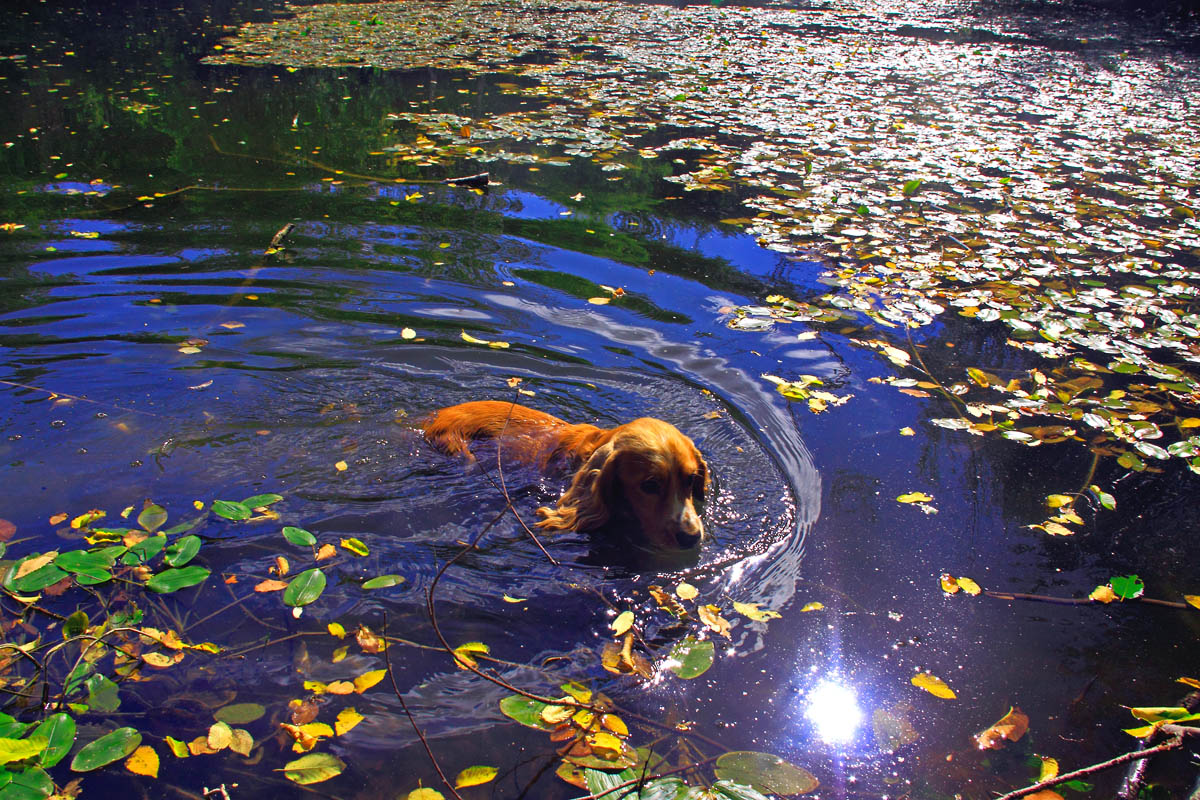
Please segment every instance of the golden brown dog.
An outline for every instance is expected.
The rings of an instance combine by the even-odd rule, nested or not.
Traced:
[[[628,510],[649,544],[668,549],[696,547],[704,536],[704,527],[695,506],[704,499],[708,481],[708,466],[691,440],[672,425],[648,416],[607,430],[590,424],[572,424],[543,412],[504,401],[475,401],[444,408],[427,417],[422,426],[427,440],[452,454],[467,453],[470,440],[501,437],[506,455],[544,467],[560,456],[578,466],[570,486],[554,508],[538,507],[539,527],[555,530],[594,530]]]

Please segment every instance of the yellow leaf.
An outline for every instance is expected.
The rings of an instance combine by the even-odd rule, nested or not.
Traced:
[[[974,596],[981,594],[981,589],[976,582],[969,578],[963,577],[958,577],[958,584],[966,594]]]
[[[627,726],[620,718],[612,714],[604,714],[601,718],[601,725],[616,735],[623,737],[627,737],[629,733]]]
[[[346,631],[340,623],[335,622],[327,624],[327,629],[329,633],[337,638],[341,639],[346,636]]]
[[[158,778],[159,757],[155,750],[149,745],[141,745],[126,759],[125,766],[131,773],[154,778]]]
[[[632,611],[626,610],[618,615],[611,625],[611,628],[615,635],[619,636],[629,631],[633,624],[634,620],[634,615]]]
[[[919,688],[921,688],[937,697],[944,699],[956,699],[956,694],[941,679],[929,673],[918,673],[911,678],[911,683]]]
[[[387,669],[379,669],[362,674],[354,679],[354,691],[360,694],[379,683],[387,674]]]
[[[1155,732],[1159,726],[1155,724],[1148,725],[1129,729],[1124,729],[1124,732],[1136,738],[1146,738]]]
[[[407,327],[402,329],[401,334],[402,339],[408,340],[415,339],[417,335],[416,330]]]
[[[210,728],[207,734],[207,743],[209,748],[215,751],[222,750],[229,746],[232,740],[232,729],[226,722],[216,722]]]
[[[338,695],[347,695],[357,691],[355,684],[345,680],[338,680],[330,683],[326,686],[326,691],[331,694]]]
[[[436,790],[428,788],[418,788],[407,795],[405,800],[445,800],[444,795]]]
[[[915,432],[913,428],[907,426],[900,429],[899,433],[904,436],[914,436]]]
[[[348,469],[348,465],[346,461],[343,460],[336,462],[334,466],[337,471],[344,471]]]
[[[541,719],[549,724],[555,725],[565,721],[573,716],[576,710],[574,706],[552,705],[547,705],[540,713]],[[564,697],[563,700],[570,700],[570,698]]]
[[[816,602],[809,602],[801,608],[801,612],[808,612],[821,610],[825,608],[824,603]]]
[[[922,492],[911,492],[900,495],[895,499],[899,502],[907,504],[916,503],[927,503],[932,501],[934,497]]]
[[[1200,689],[1200,680],[1188,677],[1182,677],[1177,679],[1177,683],[1178,682],[1196,689]]]
[[[1194,417],[1188,417],[1190,418],[1185,418],[1179,421],[1179,426],[1182,428],[1189,428],[1200,427],[1200,418]]]
[[[528,598],[520,598],[514,597],[504,594],[501,598],[507,603],[519,603],[526,602]]]
[[[623,742],[611,733],[600,731],[588,735],[586,741],[595,755],[607,759],[614,759],[621,755]]]
[[[254,745],[254,740],[250,733],[244,729],[239,728],[232,731],[232,739],[228,749],[245,757],[249,757]]]
[[[315,561],[323,561],[336,555],[336,548],[331,543],[326,543],[319,548],[315,557]]]
[[[676,594],[680,599],[687,600],[694,599],[698,594],[698,590],[692,585],[683,581],[676,588]]]
[[[232,330],[241,328],[245,327],[244,323],[233,321],[222,323],[221,322],[220,327]]]
[[[944,592],[948,594],[954,594],[961,590],[961,588],[956,578],[948,573],[942,573],[939,579],[940,585]]]
[[[310,736],[321,738],[329,738],[334,736],[334,731],[328,724],[319,722],[312,722],[299,726],[301,731]]]
[[[588,297],[588,303],[596,305],[605,305],[610,303],[611,298],[605,297]]]
[[[174,665],[182,659],[182,654],[171,654],[153,652],[143,654],[142,658],[146,663],[155,668],[164,669]]]
[[[735,601],[733,604],[735,611],[755,621],[764,622],[774,618],[780,618],[782,614],[770,609],[760,609],[758,603],[743,603]]]
[[[1059,523],[1051,521],[1047,521],[1044,525],[1030,527],[1039,527],[1049,534],[1057,536],[1068,536],[1072,535],[1076,532]]]
[[[339,712],[336,719],[334,727],[337,735],[341,736],[351,730],[365,718],[352,707],[348,707]]]
[[[211,754],[217,752],[208,746],[207,740],[207,736],[199,736],[188,743],[187,747],[191,755]]]
[[[487,783],[493,780],[496,776],[498,772],[496,768],[488,766],[472,766],[461,771],[455,779],[455,789],[479,785]]]
[[[1038,782],[1042,782],[1057,777],[1059,773],[1059,765],[1056,759],[1047,757],[1042,757],[1041,762]]]
[[[254,586],[254,592],[262,593],[285,590],[290,583],[274,579],[265,579]]]
[[[1200,609],[1200,595],[1184,595],[1185,601],[1190,605],[1196,608]]]
[[[477,663],[475,659],[471,657],[470,653],[479,653],[486,654],[490,653],[490,649],[486,644],[479,642],[468,642],[454,649],[453,653],[457,667],[464,670],[477,667]]]
[[[331,655],[331,663],[338,663],[346,658],[348,651],[348,645],[343,645],[343,646],[336,648]]]
[[[731,638],[731,624],[719,614],[720,609],[717,605],[709,604],[697,607],[697,613],[702,623],[709,629],[718,634],[727,638]]]
[[[1119,599],[1111,587],[1107,585],[1097,586],[1089,595],[1090,600],[1106,604],[1111,603]]]
[[[52,562],[58,555],[58,551],[53,551],[26,560],[20,566],[13,577],[13,580],[23,577]]]
[[[305,690],[317,695],[325,694],[327,691],[327,686],[325,683],[318,681],[304,681],[303,686]]]
[[[1074,497],[1062,494],[1051,494],[1046,497],[1046,505],[1052,508],[1058,508],[1070,505],[1074,502]]]
[[[590,703],[593,693],[589,688],[575,681],[570,681],[562,685],[562,689],[570,696],[581,703]]]

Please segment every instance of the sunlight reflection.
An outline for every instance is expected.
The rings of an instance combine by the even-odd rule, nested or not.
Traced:
[[[858,705],[856,693],[853,689],[830,680],[823,680],[807,694],[805,716],[815,725],[819,737],[830,744],[852,741],[862,719],[862,712]]]

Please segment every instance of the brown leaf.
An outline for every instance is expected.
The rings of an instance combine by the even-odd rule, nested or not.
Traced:
[[[316,719],[319,713],[319,706],[313,699],[292,699],[288,705],[292,723],[296,725],[304,725]]]
[[[372,631],[366,625],[360,625],[355,634],[357,642],[364,652],[371,654],[377,654],[382,652],[386,647],[386,642]]]
[[[17,529],[15,524],[5,519],[0,519],[0,542],[5,542],[11,540]]]
[[[1018,740],[1028,731],[1029,718],[1017,707],[1013,706],[1005,716],[985,730],[976,735],[974,739],[979,749],[998,749],[1008,742],[1014,742]]]
[[[697,611],[698,615],[706,627],[716,633],[726,638],[731,638],[731,624],[719,614],[720,609],[719,606],[709,604],[697,607]]]
[[[61,512],[54,515],[49,518],[48,521],[50,525],[56,525],[60,524],[66,520],[69,515],[65,512]]]
[[[255,585],[254,590],[256,592],[263,593],[284,590],[289,586],[289,582],[272,579],[266,579]]]
[[[326,691],[331,694],[338,695],[346,695],[355,693],[355,686],[352,682],[344,680],[330,682],[326,687]]]
[[[323,561],[336,555],[336,549],[334,545],[327,543],[319,548],[315,557],[315,561]]]

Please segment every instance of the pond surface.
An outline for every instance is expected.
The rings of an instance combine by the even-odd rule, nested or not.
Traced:
[[[390,650],[396,685],[446,773],[493,764],[500,776],[465,797],[576,797],[584,793],[555,777],[557,744],[499,713],[506,690],[455,667],[430,625],[427,594],[449,643],[485,642],[506,682],[558,697],[563,680],[589,682],[643,723],[629,741],[680,764],[739,749],[774,753],[816,775],[818,797],[990,797],[1036,780],[1040,756],[1071,770],[1135,748],[1127,706],[1176,706],[1197,674],[1199,614],[1181,598],[1200,593],[1195,478],[1183,449],[1121,463],[1061,424],[1062,404],[1007,438],[947,425],[975,367],[1006,381],[1117,356],[1175,383],[1150,389],[1159,404],[1102,418],[1102,431],[1170,416],[1182,441],[1194,430],[1197,288],[1196,33],[1181,20],[958,4],[729,9],[616,6],[633,19],[668,19],[690,44],[759,27],[755,64],[802,51],[812,60],[774,74],[794,90],[698,70],[704,92],[662,80],[675,109],[651,108],[587,36],[574,42],[576,74],[499,4],[493,18],[455,17],[487,43],[436,58],[398,34],[364,58],[359,32],[393,23],[362,10],[343,51],[298,48],[288,61],[255,37],[221,40],[242,24],[291,19],[282,6],[227,3],[203,9],[151,3],[41,6],[12,15],[1,40],[0,420],[0,517],[16,528],[7,556],[84,546],[81,533],[53,517],[160,503],[175,522],[196,515],[193,504],[278,492],[274,518],[238,523],[211,514],[198,526],[209,581],[161,600],[197,640],[225,649],[123,684],[120,712],[81,714],[81,739],[133,724],[164,758],[158,787],[113,767],[84,781],[88,791],[191,792],[223,782],[274,795],[305,794],[275,771],[296,756],[276,727],[308,681],[330,682],[384,667],[383,659],[322,632],[332,621],[408,640]],[[693,437],[714,475],[704,520],[713,538],[688,558],[631,552],[584,533],[541,537],[555,564],[504,509],[506,490],[522,520],[559,496],[570,476],[496,463],[493,447],[473,467],[424,443],[416,421],[442,405],[508,398],[570,420],[607,426],[652,414]],[[925,256],[961,245],[975,253],[1006,239],[1033,275],[1093,269],[1094,248],[1127,248],[1139,281],[1164,290],[1146,314],[1156,337],[1093,332],[1020,339],[1020,321],[1059,325],[1034,284],[976,273],[931,279]],[[323,695],[322,721],[352,704],[365,721],[319,747],[345,760],[347,772],[312,789],[336,797],[394,797],[440,781],[387,680],[357,698]],[[635,609],[646,656],[661,661],[682,634],[647,592],[687,581],[732,624],[709,671],[694,680],[609,674],[600,664],[616,612]],[[358,538],[369,551],[324,562],[328,588],[297,617],[272,593],[252,591],[281,553],[305,570],[312,557],[280,536],[282,525],[303,527],[328,544]],[[1079,178],[1046,183],[1014,167],[1025,187],[987,209],[957,167],[922,154],[995,148]],[[249,762],[228,752],[175,761],[161,742],[204,735],[216,706],[261,702],[268,715],[246,726],[259,745]],[[1068,603],[944,593],[941,574],[974,578],[986,591],[1080,600],[1115,576],[1140,575],[1147,595],[1175,605]],[[1074,536],[1048,536],[1046,495],[1085,492],[1091,484],[1117,496],[1116,511],[1080,499]],[[1029,716],[1029,734],[997,751],[979,751],[972,738],[1017,705]],[[1112,89],[1102,109],[1129,108],[1127,125],[1099,112],[1066,123],[1055,114],[1098,80]],[[1184,755],[1155,761],[1149,781],[1180,797],[1192,781]],[[603,23],[630,40],[620,55],[646,80],[645,34],[620,15]],[[921,671],[940,677],[958,696],[943,700],[911,684]],[[911,210],[912,178],[951,198]],[[957,305],[940,280],[995,292]],[[97,601],[73,589],[54,601],[64,614]],[[1112,215],[1072,207],[1065,225],[1054,210],[1085,195]],[[829,683],[849,689],[855,701],[823,709]],[[904,280],[852,276],[858,258]],[[487,190],[440,183],[487,170]],[[734,610],[735,600],[779,612],[763,622]],[[483,6],[466,4],[421,12],[444,21]],[[680,746],[661,726],[690,728],[705,737]],[[959,202],[995,225],[958,226]],[[395,588],[363,590],[364,578],[399,573]],[[1120,770],[1089,778],[1110,797]],[[1039,249],[1061,236],[1074,250],[1051,257]],[[506,49],[531,71],[494,67]],[[1087,275],[1120,284],[1105,262]],[[1116,174],[1092,181],[1101,155]],[[812,305],[788,317],[783,297]],[[893,134],[932,118],[912,139]],[[767,200],[754,188],[787,186]],[[957,128],[945,108],[966,108]],[[439,571],[486,528],[475,547]]]

